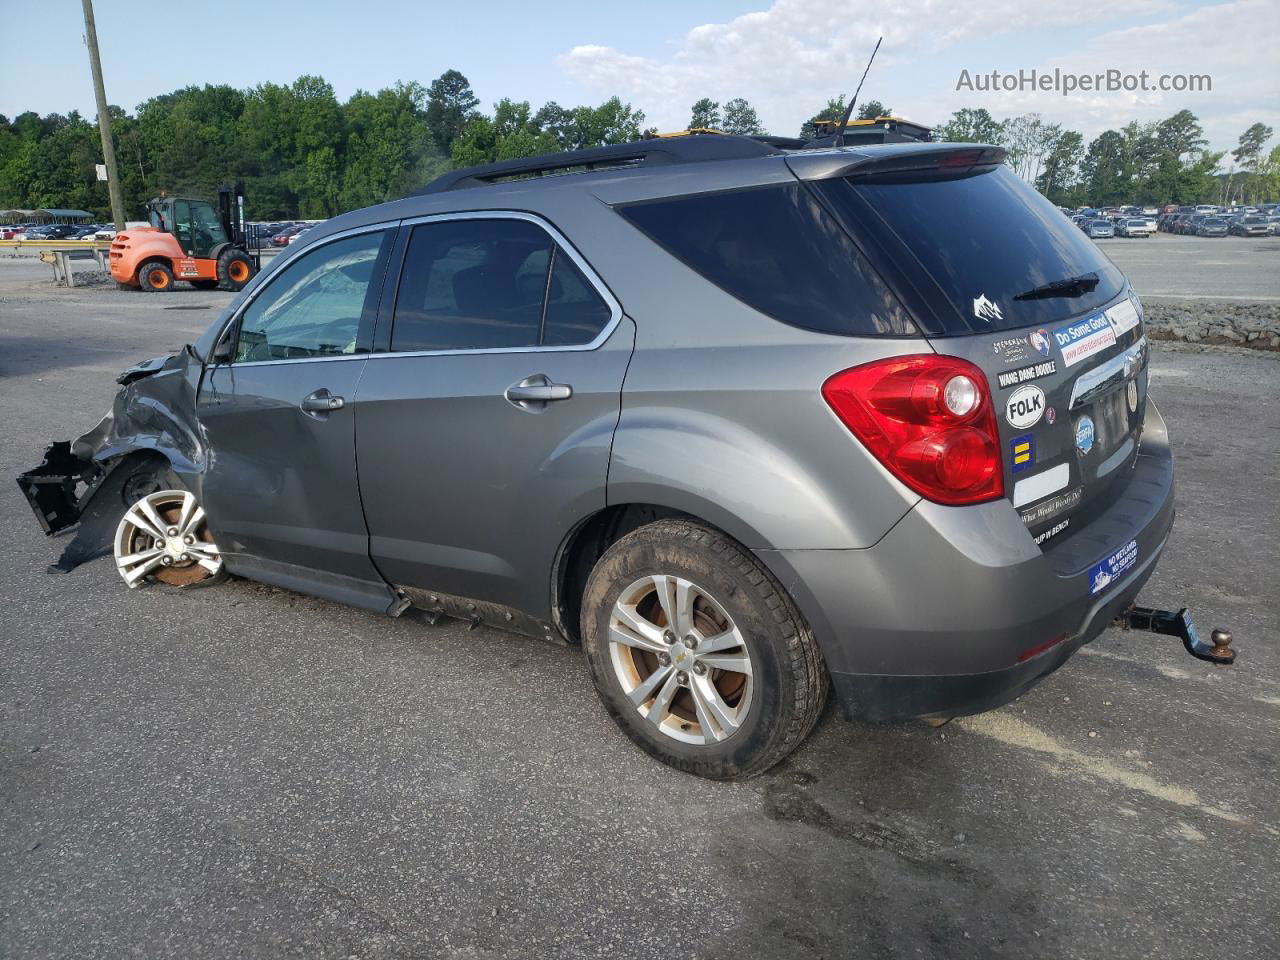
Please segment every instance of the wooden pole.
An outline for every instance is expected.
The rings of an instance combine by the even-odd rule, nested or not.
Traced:
[[[125,228],[124,209],[115,155],[108,108],[103,79],[92,4],[92,0],[82,0],[86,33],[85,40],[88,50],[95,91],[102,148],[106,167],[108,188],[112,213],[116,230],[122,232]]]

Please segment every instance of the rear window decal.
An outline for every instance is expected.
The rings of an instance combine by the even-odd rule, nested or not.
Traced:
[[[998,305],[990,300],[983,294],[973,300],[973,308],[974,316],[981,320],[990,322],[1003,320],[1003,315]]]

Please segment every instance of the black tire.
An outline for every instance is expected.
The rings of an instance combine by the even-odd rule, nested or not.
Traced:
[[[174,279],[172,271],[169,265],[162,261],[150,261],[145,263],[139,268],[138,277],[142,290],[149,292],[168,292],[173,289]]]
[[[744,779],[764,772],[790,754],[812,730],[824,706],[829,683],[826,667],[814,636],[785,590],[742,546],[721,533],[696,522],[671,519],[648,524],[623,537],[606,551],[591,573],[583,597],[581,621],[583,644],[596,689],[609,714],[638,746],[658,760],[681,771],[716,780]],[[627,697],[612,662],[608,638],[613,608],[623,591],[639,579],[658,574],[681,577],[708,590],[741,630],[753,671],[751,703],[740,728],[720,742],[693,744],[674,739],[650,724]]]
[[[241,248],[229,247],[220,252],[217,262],[217,272],[218,282],[223,290],[237,291],[241,289],[252,279],[254,271],[252,262]]]

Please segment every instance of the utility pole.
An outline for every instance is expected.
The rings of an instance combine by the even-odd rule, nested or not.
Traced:
[[[85,39],[88,50],[95,91],[101,140],[105,164],[107,169],[107,181],[111,207],[116,230],[122,232],[125,228],[124,209],[114,149],[97,39],[92,0],[82,0],[86,34]]]

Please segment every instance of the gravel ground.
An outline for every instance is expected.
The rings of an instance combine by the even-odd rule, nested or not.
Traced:
[[[1238,666],[1218,669],[1188,658],[1176,641],[1110,631],[1018,703],[943,727],[849,725],[830,714],[788,763],[747,784],[710,784],[649,762],[612,725],[596,701],[580,654],[492,629],[384,618],[243,581],[192,593],[125,590],[106,559],[61,576],[43,572],[62,544],[44,539],[12,482],[0,490],[0,951],[2,957],[629,957],[1272,958],[1280,954],[1280,798],[1276,790],[1280,721],[1280,608],[1276,592],[1280,358],[1260,351],[1155,345],[1152,392],[1169,422],[1180,467],[1176,537],[1142,599],[1155,606],[1189,605],[1201,626],[1227,625],[1237,633]],[[45,443],[86,429],[109,404],[120,368],[193,339],[228,297],[214,292],[150,296],[101,287],[56,291],[29,265],[0,262],[0,476],[13,476],[36,463]]]

